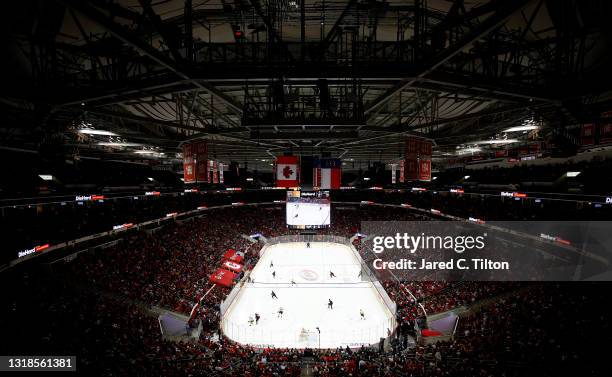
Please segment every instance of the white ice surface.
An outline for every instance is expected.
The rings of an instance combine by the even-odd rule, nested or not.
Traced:
[[[305,243],[283,243],[265,247],[263,255],[251,273],[254,283],[245,284],[223,317],[222,328],[227,337],[240,343],[263,347],[318,348],[322,348],[351,347],[376,343],[392,329],[392,315],[385,305],[371,282],[361,280],[359,276],[360,266],[351,249],[347,246],[333,243],[313,242],[308,249]],[[257,325],[249,325],[249,317],[253,317],[257,312],[261,317]],[[333,309],[328,309],[328,299],[333,300]],[[284,311],[282,318],[278,317],[278,310],[282,307]],[[271,297],[272,290],[277,294],[278,300]],[[361,319],[360,310],[364,311],[365,319]],[[337,277],[330,277],[331,270]],[[316,328],[320,328],[320,339]],[[276,277],[271,276],[276,271]]]
[[[330,225],[330,204],[308,203],[302,202],[300,203],[287,203],[286,210],[287,224],[291,226],[317,226]]]

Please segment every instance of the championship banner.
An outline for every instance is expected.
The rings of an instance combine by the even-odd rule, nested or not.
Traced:
[[[237,263],[241,263],[242,262],[244,258],[244,254],[240,252],[233,249],[228,249],[224,255],[222,256],[225,260]]]
[[[223,268],[228,269],[228,270],[238,274],[239,273],[242,271],[243,265],[241,264],[226,260],[222,265]]]
[[[420,149],[419,140],[418,138],[414,137],[407,137],[405,147],[405,154],[407,159],[412,158],[416,158]]]
[[[404,183],[405,181],[405,161],[406,160],[402,159],[399,164],[399,181],[400,183]]]
[[[612,122],[609,121],[611,120],[607,120],[608,123],[601,124],[600,129],[600,144],[611,143],[612,141]]]
[[[207,147],[207,141],[203,141],[195,142],[182,145],[184,178],[184,183],[207,182],[207,167],[206,165],[208,152]]]
[[[182,144],[183,161],[184,179],[184,183],[191,183],[195,182],[195,164],[193,150],[193,144]]]
[[[593,145],[595,142],[595,125],[593,124],[583,124],[581,130],[581,145],[585,146],[586,145]]]
[[[299,162],[297,156],[278,156],[276,160],[276,187],[295,187],[299,186]]]
[[[405,153],[404,180],[423,180],[427,181],[431,180],[431,161],[433,145],[432,141],[428,139],[412,136],[407,136],[405,143]],[[402,181],[401,176],[400,174],[400,181]]]
[[[217,161],[212,161],[212,165],[211,169],[212,173],[212,183],[217,184],[219,183],[218,178],[218,165]]]
[[[207,141],[201,141],[192,144],[194,159],[196,170],[195,177],[196,181],[201,182],[207,182],[207,156],[208,158]]]
[[[234,279],[237,275],[234,273],[223,268],[220,268],[212,274],[209,279],[212,283],[220,285],[226,287],[231,287]]]
[[[405,180],[415,180],[419,179],[419,165],[417,160],[415,159],[406,159],[405,164],[405,169],[404,176]]]
[[[317,159],[314,161],[313,176],[313,186],[322,189],[339,189],[341,185],[341,168],[342,164],[340,159],[325,158],[327,159]]]
[[[390,164],[391,170],[391,182],[392,184],[396,184],[396,172],[397,164]]]
[[[431,140],[424,139],[420,139],[418,145],[419,143],[419,156],[422,158],[431,157],[432,155],[432,150],[433,144]]]
[[[431,161],[429,160],[420,160],[419,163],[419,180],[424,181],[430,181],[431,179]]]

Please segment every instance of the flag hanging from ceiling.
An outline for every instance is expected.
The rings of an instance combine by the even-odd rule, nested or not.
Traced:
[[[342,164],[340,159],[330,158],[326,158],[322,159],[318,159],[314,161],[313,178],[313,186],[322,189],[339,189],[341,185],[341,168]]]
[[[299,162],[297,156],[278,156],[276,160],[276,187],[297,187],[299,184]]]

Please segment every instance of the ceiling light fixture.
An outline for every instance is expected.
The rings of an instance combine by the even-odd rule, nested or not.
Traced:
[[[78,132],[82,134],[96,135],[105,136],[118,136],[117,134],[111,131],[103,130],[99,130],[93,129],[86,128],[82,129],[79,129]]]
[[[517,126],[513,127],[503,130],[503,132],[507,133],[511,132],[528,131],[534,130],[540,128],[536,125],[520,125],[522,126]]]
[[[102,146],[121,147],[133,147],[142,146],[142,144],[126,142],[100,142],[96,145]]]

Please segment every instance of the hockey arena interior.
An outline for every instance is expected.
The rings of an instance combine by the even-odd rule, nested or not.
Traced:
[[[609,376],[612,257],[612,1],[597,0],[10,0],[3,3],[0,114],[0,209],[3,238],[0,249],[0,372],[52,371],[91,376],[390,376],[434,377]]]

